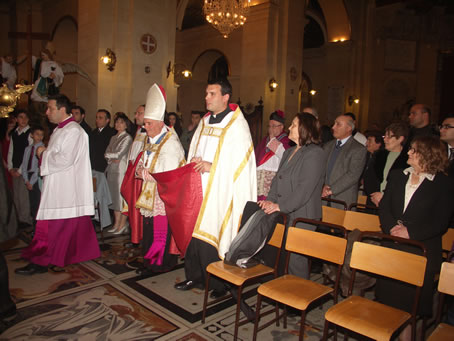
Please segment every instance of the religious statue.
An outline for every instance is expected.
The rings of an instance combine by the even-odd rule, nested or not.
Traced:
[[[33,85],[19,85],[21,84],[16,85],[16,90],[12,90],[8,88],[5,82],[0,89],[0,118],[4,118],[8,117],[8,113],[12,112],[17,103],[17,99],[24,93],[29,91],[33,89]]]

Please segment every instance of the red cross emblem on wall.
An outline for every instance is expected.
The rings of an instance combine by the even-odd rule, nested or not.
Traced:
[[[150,34],[147,33],[147,34],[142,35],[140,42],[141,47],[145,54],[150,54],[154,53],[157,47],[157,43],[155,38]]]

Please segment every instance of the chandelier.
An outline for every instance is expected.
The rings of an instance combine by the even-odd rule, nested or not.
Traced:
[[[244,24],[246,20],[246,16],[250,5],[250,0],[204,0],[204,4],[203,9],[206,20],[216,28],[222,34],[224,38],[228,38],[229,33]]]

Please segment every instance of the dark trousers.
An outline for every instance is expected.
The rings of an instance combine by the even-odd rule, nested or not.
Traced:
[[[39,208],[41,193],[39,187],[38,180],[33,186],[32,190],[30,191],[29,192],[30,212],[33,220],[33,225],[37,224],[36,223],[36,216]]]
[[[0,314],[6,312],[16,305],[12,300],[9,291],[8,269],[6,261],[2,253],[0,251]]]
[[[185,257],[185,271],[186,279],[205,285],[206,279],[206,268],[209,264],[220,260],[216,248],[209,244],[196,238],[192,238],[188,246]],[[225,289],[224,282],[215,277],[211,277],[210,282],[210,289],[221,291]]]

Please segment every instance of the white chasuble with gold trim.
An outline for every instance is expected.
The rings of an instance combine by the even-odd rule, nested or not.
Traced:
[[[256,172],[256,165],[253,144],[248,124],[239,107],[234,104],[230,104],[231,111],[219,124],[209,124],[209,114],[204,117],[198,127],[192,140],[188,156],[188,162],[194,157],[200,157],[204,160],[212,163],[210,172],[202,174],[203,201],[193,233],[193,237],[204,241],[217,248],[219,256],[222,260],[232,241],[237,234],[244,207],[247,201],[255,201],[257,197]]]

